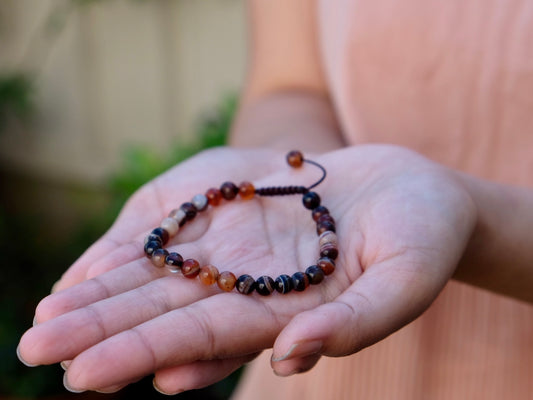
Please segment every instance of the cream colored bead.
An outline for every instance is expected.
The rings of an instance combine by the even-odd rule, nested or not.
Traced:
[[[178,225],[182,224],[185,221],[186,215],[185,211],[184,211],[180,208],[172,210],[169,214],[169,218],[170,217],[174,219],[178,222]]]
[[[321,246],[321,247],[326,244],[332,244],[337,247],[338,243],[337,236],[334,232],[330,231],[324,231],[319,237],[319,246]]]
[[[178,233],[179,229],[179,224],[174,218],[168,217],[164,219],[163,219],[160,226],[168,232],[170,237],[174,236]]]

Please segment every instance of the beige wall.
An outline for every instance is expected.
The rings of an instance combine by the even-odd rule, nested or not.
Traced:
[[[61,23],[62,7],[69,1],[49,0],[1,0],[0,5],[0,71],[23,68],[37,72],[36,78],[38,114],[30,128],[16,126],[0,136],[0,159],[14,168],[61,179],[98,182],[118,164],[121,150],[127,145],[146,144],[163,150],[179,136],[187,137],[201,114],[217,103],[224,94],[239,90],[244,75],[245,43],[244,9],[243,0],[102,0],[88,6],[75,7]],[[55,26],[60,28],[59,33],[46,35],[49,14],[56,15]]]

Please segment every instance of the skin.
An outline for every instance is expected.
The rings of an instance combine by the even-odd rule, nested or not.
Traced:
[[[160,392],[171,393],[202,387],[221,379],[265,349],[273,348],[272,367],[279,376],[310,370],[321,356],[342,356],[354,353],[387,336],[422,314],[452,277],[533,303],[533,252],[528,233],[532,223],[532,191],[484,181],[441,166],[412,151],[397,146],[375,145],[345,147],[320,65],[313,19],[313,11],[308,2],[298,0],[277,8],[274,1],[262,3],[261,13],[255,1],[249,6],[253,40],[247,84],[229,147],[203,152],[148,183],[132,197],[111,229],[67,271],[54,289],[54,293],[41,301],[36,311],[36,325],[22,336],[18,354],[28,365],[48,364],[69,360],[64,383],[71,390],[114,391],[148,374],[155,373],[154,384]],[[325,165],[329,177],[316,189],[336,220],[340,252],[336,271],[320,284],[300,293],[265,297],[227,293],[181,277],[169,276],[152,266],[142,253],[142,239],[176,206],[224,180],[251,180],[258,186],[314,182],[318,171],[308,166],[295,171],[282,164],[285,150],[297,147],[307,152],[306,156]],[[295,198],[260,199],[227,203],[200,216],[182,230],[169,249],[238,274],[277,276],[314,263],[317,251],[316,234],[308,213]],[[276,31],[269,35],[272,20],[278,23]],[[288,41],[286,46],[277,46],[282,37]]]

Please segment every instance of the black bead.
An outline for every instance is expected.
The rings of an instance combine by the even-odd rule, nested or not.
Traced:
[[[283,294],[285,294],[289,292],[293,289],[293,283],[291,277],[288,275],[283,274],[283,275],[278,276],[275,281],[275,289],[279,292]]]
[[[326,257],[331,259],[334,260],[338,257],[338,250],[336,247],[332,246],[329,246],[325,248],[320,252],[320,257]]]
[[[239,189],[234,183],[230,182],[224,182],[220,187],[220,191],[222,195],[223,199],[230,200],[234,199],[239,192]]]
[[[165,263],[166,264],[170,266],[176,266],[180,268],[182,267],[183,263],[183,258],[180,254],[175,252],[171,252],[166,256]]]
[[[161,243],[158,241],[150,241],[145,244],[144,249],[145,253],[148,258],[151,258],[153,252],[161,248]]]
[[[255,281],[250,275],[245,274],[240,276],[239,277],[236,282],[235,286],[240,293],[244,294],[248,294],[252,293],[256,286]]]
[[[163,243],[163,242],[160,236],[152,233],[150,234],[149,234],[145,241],[145,244],[151,241],[156,241],[160,243],[162,247]]]
[[[312,265],[307,268],[305,272],[309,279],[309,283],[314,285],[319,283],[323,281],[325,275],[322,269],[316,265]]]
[[[274,281],[271,277],[267,276],[262,276],[256,280],[255,287],[256,291],[261,295],[266,296],[270,295],[274,290]]]
[[[304,193],[302,201],[304,206],[308,209],[314,209],[320,205],[321,200],[319,196],[316,192],[309,192],[305,194]]]
[[[169,233],[164,229],[160,227],[156,228],[151,232],[151,235],[156,235],[160,237],[163,245],[167,243],[169,239]]]
[[[189,221],[193,219],[196,215],[197,214],[197,210],[195,206],[191,203],[190,202],[186,202],[181,205],[180,208],[185,214],[185,220]]]
[[[291,277],[294,289],[294,290],[299,291],[304,291],[307,287],[309,284],[309,278],[305,273],[301,272],[296,272]]]
[[[320,235],[324,232],[327,231],[329,231],[336,232],[336,228],[334,223],[329,221],[323,221],[318,223],[317,224],[317,234]]]
[[[314,221],[318,221],[319,218],[325,215],[329,215],[329,211],[325,206],[319,205],[319,206],[313,209],[312,212],[312,217]]]

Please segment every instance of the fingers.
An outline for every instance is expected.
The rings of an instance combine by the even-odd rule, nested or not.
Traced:
[[[153,382],[155,390],[167,395],[180,393],[184,391],[203,388],[219,381],[225,378],[242,366],[257,357],[258,353],[238,357],[225,359],[194,362],[190,364],[177,366],[163,369],[156,372]]]
[[[223,293],[202,300],[185,307],[168,312],[133,328],[117,334],[89,348],[74,358],[67,371],[67,379],[71,388],[80,389],[107,387],[119,382],[129,381],[149,374],[153,371],[172,366],[192,363],[201,360],[238,357],[256,352],[271,345],[282,324],[260,300],[235,293]]]
[[[411,265],[402,268],[401,263],[409,261],[401,258],[395,258],[369,268],[356,280],[352,286],[334,301],[296,315],[277,337],[273,348],[272,367],[277,374],[284,376],[309,369],[318,359],[319,355],[342,356],[352,354],[382,339],[408,323],[422,313],[431,303],[447,280],[436,276],[431,268],[422,269]]]

